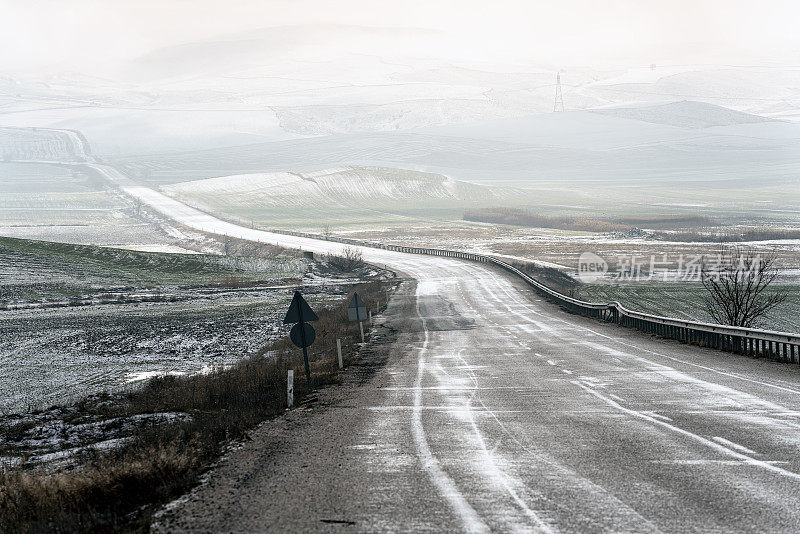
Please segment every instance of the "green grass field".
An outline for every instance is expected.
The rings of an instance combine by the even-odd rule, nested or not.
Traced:
[[[705,310],[703,300],[705,289],[698,283],[639,282],[624,284],[593,284],[580,286],[580,299],[597,302],[607,302],[618,301],[624,306],[638,311],[676,318],[713,322]],[[779,286],[788,292],[787,300],[771,311],[765,318],[762,328],[781,331],[800,332],[800,286],[794,285]]]
[[[0,300],[28,300],[76,296],[119,288],[185,287],[195,285],[229,283],[234,280],[242,281],[298,279],[308,270],[308,261],[291,255],[276,255],[272,257],[221,256],[200,254],[166,254],[22,239],[0,237]]]

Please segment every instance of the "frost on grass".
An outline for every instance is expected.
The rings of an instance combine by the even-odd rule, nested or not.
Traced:
[[[236,243],[231,255],[163,254],[0,238],[0,307],[0,394],[0,414],[28,411],[109,389],[134,387],[140,378],[170,374],[190,374],[230,365],[286,333],[281,319],[294,288],[300,285],[311,301],[322,302],[339,297],[359,276],[339,271],[297,256],[269,256],[273,251]]]

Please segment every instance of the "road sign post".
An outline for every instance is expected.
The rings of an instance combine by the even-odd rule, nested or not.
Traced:
[[[366,306],[357,293],[354,293],[352,298],[348,306],[348,321],[358,321],[361,338],[361,342],[364,342],[363,324],[362,323],[367,316]]]
[[[310,307],[298,290],[296,291],[289,309],[284,319],[284,324],[291,324],[296,323],[292,328],[290,332],[290,340],[297,346],[302,348],[304,360],[306,379],[310,383],[310,368],[307,349],[315,340],[316,334],[312,326],[306,323],[312,321],[317,321],[318,317]]]

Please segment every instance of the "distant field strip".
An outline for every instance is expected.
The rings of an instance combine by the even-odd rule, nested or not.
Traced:
[[[648,283],[609,284],[595,284],[581,286],[580,294],[585,300],[605,302],[618,301],[629,308],[657,315],[662,315],[696,321],[710,322],[712,320],[705,311],[703,302],[704,288],[698,283],[672,283],[655,281]],[[769,329],[792,332],[800,332],[800,285],[783,286],[787,291],[790,297],[777,308],[771,311],[765,319],[765,324],[769,325]]]

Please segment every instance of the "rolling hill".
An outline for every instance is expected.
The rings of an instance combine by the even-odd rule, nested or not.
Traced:
[[[593,110],[594,112],[616,117],[638,120],[643,122],[695,129],[719,126],[727,126],[767,122],[772,122],[769,118],[742,112],[708,103],[692,101],[681,101],[652,106],[630,107],[619,107]]]
[[[401,220],[442,216],[458,218],[465,207],[494,205],[512,202],[517,193],[514,189],[478,185],[452,179],[442,175],[394,168],[370,167],[340,167],[317,171],[299,172],[256,173],[226,176],[173,184],[162,188],[167,194],[214,211],[281,226],[292,225],[297,221],[348,224],[356,222],[395,222]]]

